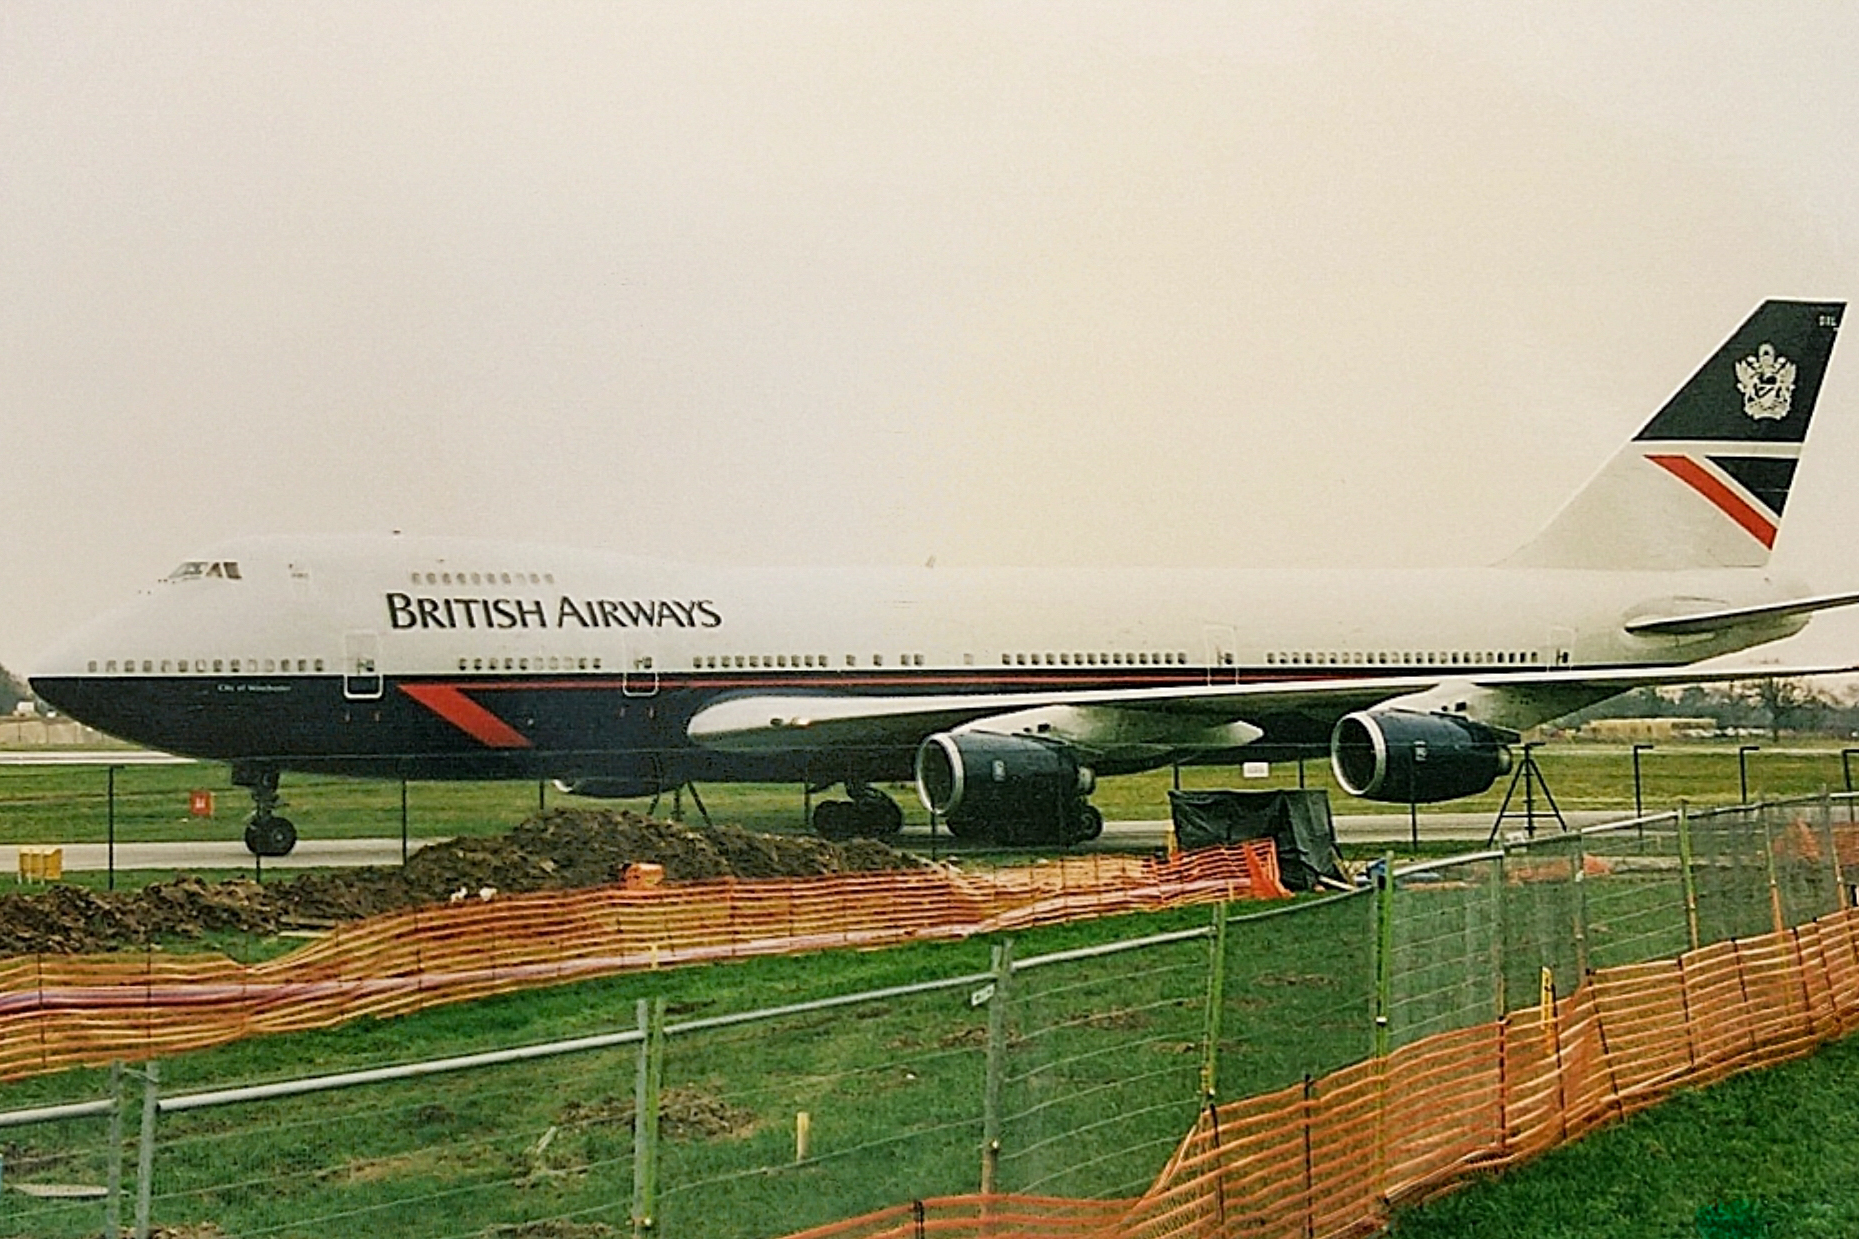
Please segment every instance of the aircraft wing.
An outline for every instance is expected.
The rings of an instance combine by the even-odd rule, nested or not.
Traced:
[[[985,730],[1046,732],[1090,746],[1095,735],[1108,747],[1136,744],[1191,749],[1238,747],[1271,733],[1257,724],[1296,715],[1325,730],[1344,715],[1394,702],[1418,709],[1460,710],[1470,717],[1521,730],[1622,692],[1641,687],[1851,673],[1858,665],[1803,667],[1682,667],[1488,672],[1450,676],[1437,671],[1149,689],[1019,693],[873,696],[837,695],[754,695],[723,700],[702,709],[689,721],[687,732],[695,743],[724,752],[763,752],[844,747],[913,746],[932,733],[966,727]]]

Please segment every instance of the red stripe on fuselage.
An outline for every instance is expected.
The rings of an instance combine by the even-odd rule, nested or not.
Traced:
[[[469,698],[456,686],[445,684],[404,684],[399,684],[400,690],[444,719],[489,747],[504,749],[533,747],[529,740],[489,710]]]
[[[1692,458],[1686,456],[1648,454],[1647,459],[1665,469],[1698,492],[1759,541],[1767,549],[1772,549],[1778,530],[1776,522],[1755,508]]]

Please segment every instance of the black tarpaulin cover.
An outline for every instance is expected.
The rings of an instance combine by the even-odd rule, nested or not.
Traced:
[[[1340,867],[1326,789],[1280,789],[1259,791],[1221,790],[1169,791],[1171,811],[1178,846],[1185,850],[1270,837],[1276,843],[1282,880],[1292,890],[1313,890],[1319,877],[1348,882]]]

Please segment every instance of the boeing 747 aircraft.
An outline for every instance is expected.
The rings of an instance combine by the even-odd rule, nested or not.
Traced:
[[[1817,594],[1767,568],[1844,304],[1765,302],[1535,539],[1492,568],[1429,571],[1201,570],[742,570],[514,543],[393,537],[248,538],[202,552],[127,606],[79,629],[41,661],[30,683],[49,703],[106,732],[166,751],[225,761],[256,801],[245,839],[261,855],[292,848],[296,829],[277,812],[279,777],[286,770],[414,779],[554,779],[583,794],[641,797],[697,781],[791,781],[848,792],[816,806],[815,827],[829,837],[895,832],[902,812],[874,783],[909,779],[956,835],[1069,842],[1094,836],[1103,820],[1087,800],[1098,774],[1328,751],[1342,787],[1364,798],[1430,802],[1479,793],[1505,772],[1520,731],[1635,686],[1737,677],[1691,664],[1797,633],[1815,611],[1859,602],[1859,593]]]

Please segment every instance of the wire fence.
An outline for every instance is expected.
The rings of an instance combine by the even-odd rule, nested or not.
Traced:
[[[525,895],[392,913],[353,923],[285,956],[249,965],[215,955],[21,956],[0,963],[0,1078],[206,1048],[254,1035],[334,1027],[361,1017],[379,1018],[541,986],[685,964],[851,947],[868,949],[917,941],[954,940],[1087,918],[1249,898],[1286,898],[1269,840],[1165,859],[1104,855],[1064,858],[1044,865],[969,872],[944,867],[776,880],[690,882],[634,890],[620,886]]]
[[[1847,910],[1844,857],[1859,854],[1849,806],[1825,799],[1703,815],[1670,814],[1404,869],[1357,891],[1246,914],[1219,902],[1199,927],[1055,953],[1021,956],[1004,932],[971,965],[900,986],[735,1013],[641,1001],[630,1024],[577,1041],[251,1085],[205,1077],[191,1057],[19,1081],[0,1120],[0,1235],[93,1235],[112,1209],[126,1225],[217,1228],[206,1234],[668,1236],[1297,1236],[1357,1234],[1385,1220],[1390,1202],[1419,1197],[1472,1171],[1511,1164],[1688,1085],[1796,1054],[1859,1024],[1859,919]]]

